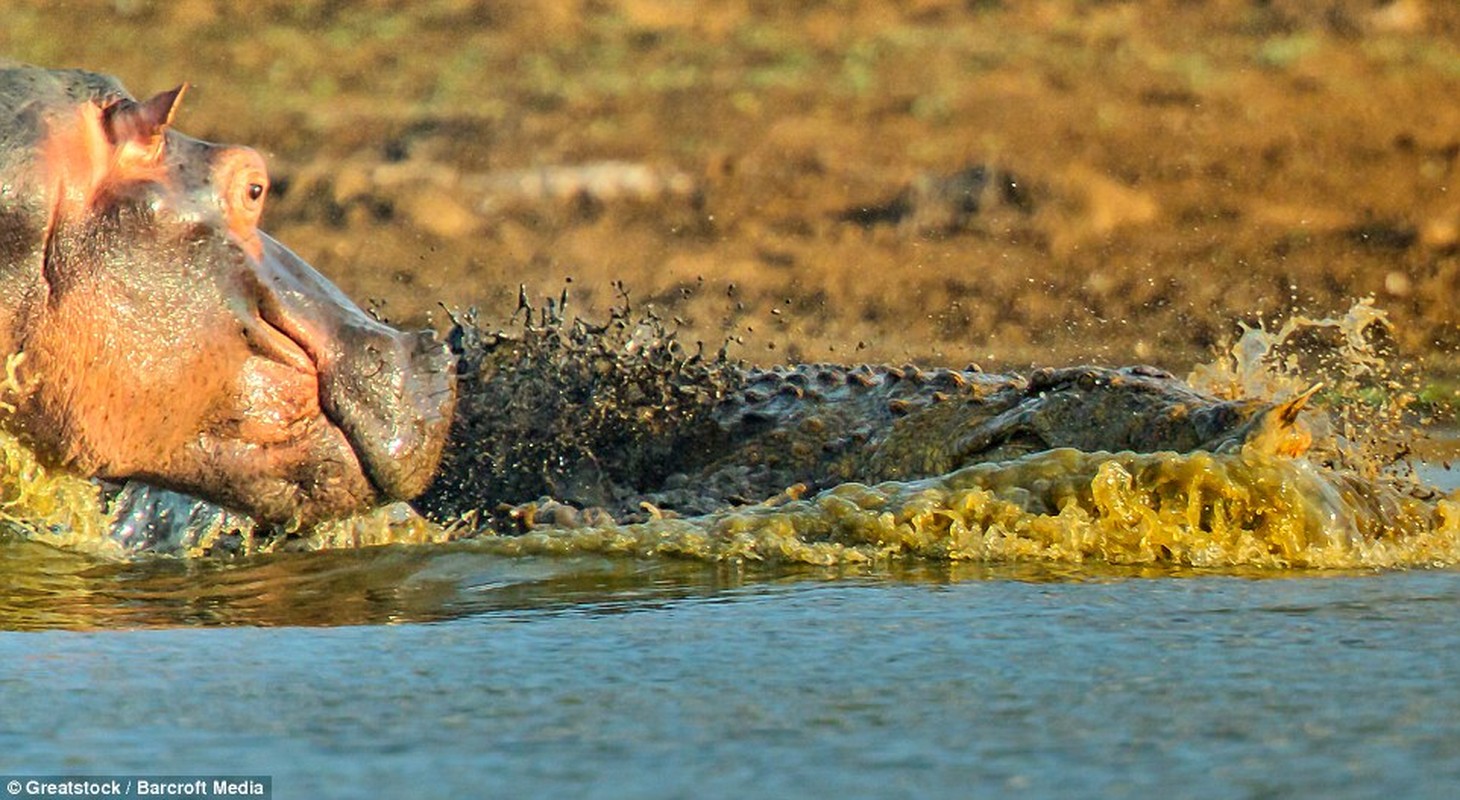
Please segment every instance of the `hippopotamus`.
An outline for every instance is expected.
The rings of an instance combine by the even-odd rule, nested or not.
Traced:
[[[0,352],[6,369],[0,424],[51,465],[109,481],[135,480],[203,498],[268,523],[312,523],[421,493],[437,467],[455,404],[454,359],[432,332],[401,332],[373,319],[303,260],[258,227],[270,186],[264,159],[248,147],[210,143],[180,134],[172,125],[186,85],[138,101],[115,78],[83,71],[0,64]]]

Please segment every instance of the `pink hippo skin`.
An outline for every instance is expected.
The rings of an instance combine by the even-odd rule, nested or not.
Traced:
[[[184,87],[138,102],[107,75],[0,64],[0,352],[16,365],[19,388],[0,398],[12,409],[2,423],[53,465],[110,480],[136,479],[210,500],[271,523],[319,521],[421,493],[437,467],[455,401],[454,360],[431,333],[400,333],[370,318],[309,265],[257,228],[269,184],[263,159],[249,148],[198,141],[169,129]]]

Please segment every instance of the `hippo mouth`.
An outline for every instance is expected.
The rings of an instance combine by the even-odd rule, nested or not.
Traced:
[[[293,380],[314,380],[314,403],[297,401],[281,412],[294,420],[264,419],[262,425],[293,432],[325,423],[341,433],[378,499],[411,499],[423,491],[434,476],[456,402],[456,359],[431,331],[402,332],[373,320],[284,245],[261,233],[261,259],[255,274],[261,282],[257,316],[244,322],[244,334],[256,354],[270,363],[269,370],[292,372]],[[260,432],[247,431],[244,438],[256,438]]]

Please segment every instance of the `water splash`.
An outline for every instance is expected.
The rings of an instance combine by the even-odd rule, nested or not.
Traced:
[[[1005,463],[976,465],[933,479],[875,485],[843,484],[811,498],[689,519],[663,519],[637,525],[545,530],[481,540],[479,546],[504,555],[598,553],[647,558],[684,558],[708,561],[883,565],[903,560],[1094,562],[1110,564],[1170,564],[1209,568],[1371,568],[1460,563],[1460,503],[1449,499],[1430,502],[1350,476],[1341,476],[1309,462],[1261,452],[1172,454],[1092,453],[1060,449]]]
[[[1219,352],[1212,362],[1196,366],[1187,380],[1196,388],[1222,397],[1256,397],[1282,400],[1307,388],[1316,378],[1349,389],[1393,379],[1393,356],[1386,352],[1385,341],[1391,326],[1386,312],[1376,307],[1371,297],[1354,303],[1342,317],[1313,318],[1301,314],[1288,318],[1273,332],[1261,324],[1238,323],[1242,334],[1226,352]],[[1326,342],[1313,336],[1324,332],[1332,334]]]
[[[1293,317],[1275,330],[1246,326],[1235,345],[1191,375],[1194,386],[1219,395],[1291,400],[1293,410],[1320,380],[1322,413],[1306,415],[1305,425],[1318,431],[1318,445],[1310,451],[1282,425],[1281,436],[1256,435],[1221,452],[1134,454],[1053,450],[1006,462],[971,466],[929,479],[866,484],[849,482],[808,497],[793,488],[761,503],[683,519],[664,514],[641,524],[592,524],[592,514],[534,514],[535,503],[520,508],[529,530],[516,536],[433,524],[400,504],[309,530],[261,531],[238,516],[188,505],[188,497],[134,487],[108,499],[96,483],[45,469],[17,440],[0,432],[0,524],[15,535],[107,561],[156,552],[194,557],[446,542],[471,534],[470,547],[502,557],[595,555],[742,564],[874,565],[892,570],[913,563],[1001,563],[1175,565],[1200,568],[1284,570],[1298,568],[1361,569],[1460,564],[1460,497],[1427,489],[1401,469],[1411,426],[1414,372],[1387,352],[1387,319],[1369,300],[1335,318]]]
[[[1412,472],[1408,457],[1422,432],[1418,427],[1434,421],[1413,411],[1424,377],[1417,365],[1396,355],[1389,316],[1368,297],[1353,304],[1342,316],[1315,318],[1296,314],[1274,329],[1242,323],[1236,343],[1209,363],[1197,366],[1187,379],[1196,388],[1220,397],[1257,397],[1282,402],[1319,383],[1323,387],[1317,402],[1327,413],[1309,418],[1321,441],[1313,459],[1372,478],[1406,479]]]
[[[32,452],[11,435],[0,431],[0,529],[10,535],[33,539],[66,549],[103,558],[117,558],[125,555],[125,548],[109,536],[110,520],[102,502],[99,487],[94,483],[64,472],[51,470],[42,465]]]
[[[1406,458],[1418,433],[1412,412],[1420,377],[1416,367],[1394,356],[1387,314],[1366,299],[1336,317],[1295,316],[1274,329],[1244,325],[1236,344],[1188,378],[1196,388],[1225,398],[1260,398],[1299,407],[1316,392],[1318,408],[1304,413],[1300,444],[1285,426],[1281,436],[1250,436],[1244,446],[1220,453],[1085,453],[1061,449],[999,464],[979,465],[924,481],[841,485],[806,500],[797,498],[690,519],[657,519],[641,525],[538,529],[521,536],[491,537],[479,545],[504,554],[596,552],[646,558],[671,557],[713,561],[833,564],[888,563],[907,560],[1135,564],[1168,564],[1209,568],[1387,568],[1460,564],[1460,497],[1444,497],[1416,480]]]

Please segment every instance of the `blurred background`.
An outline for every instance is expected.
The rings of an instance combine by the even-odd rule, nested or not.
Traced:
[[[885,1],[598,0],[552,3],[455,0],[337,0],[18,2],[0,2],[0,57],[50,66],[79,66],[117,75],[139,96],[191,82],[177,127],[200,138],[254,145],[267,155],[276,185],[264,225],[354,295],[397,323],[444,323],[441,307],[478,306],[488,321],[511,316],[522,284],[534,298],[570,290],[574,312],[600,318],[621,295],[681,322],[686,336],[751,360],[918,361],[1003,368],[1082,361],[1154,363],[1178,371],[1207,358],[1245,323],[1339,313],[1370,296],[1392,319],[1394,346],[1438,379],[1460,373],[1460,191],[1449,193],[1460,153],[1460,5],[1447,0]]]

